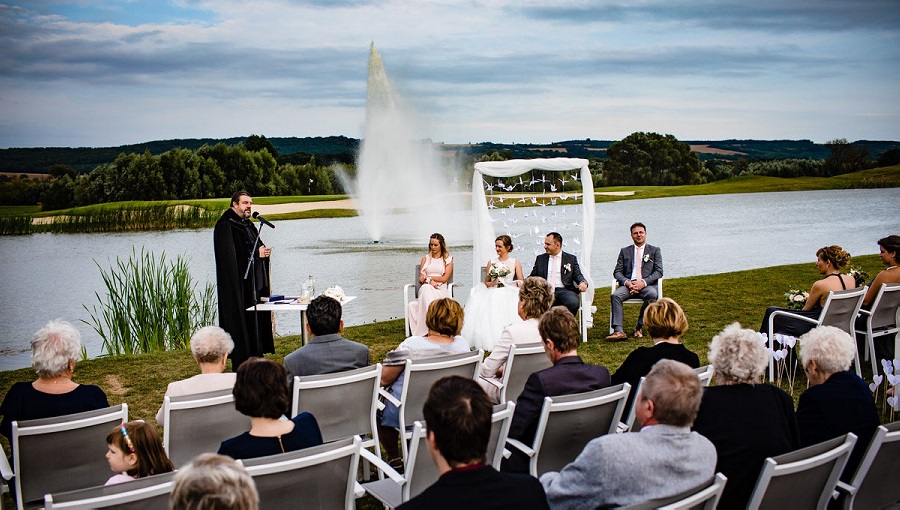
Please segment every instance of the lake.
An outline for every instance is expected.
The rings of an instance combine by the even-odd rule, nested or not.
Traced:
[[[619,201],[597,204],[591,276],[597,286],[608,286],[619,249],[631,242],[627,226],[638,220],[647,225],[649,243],[662,248],[666,278],[696,275],[814,261],[817,248],[836,243],[853,255],[878,253],[876,239],[900,232],[900,222],[895,215],[900,189],[882,189],[736,194]],[[91,318],[84,305],[91,309],[105,290],[97,264],[107,268],[141,248],[172,257],[187,256],[193,277],[203,283],[216,280],[211,229],[190,230],[104,234],[42,234],[0,238],[0,279],[3,283],[0,314],[0,371],[30,366],[30,337],[51,318],[64,318],[79,327],[90,356],[100,355],[100,337],[82,321]],[[264,229],[263,238],[272,249],[272,288],[275,293],[294,294],[310,274],[316,279],[318,290],[339,284],[347,294],[359,297],[344,309],[345,324],[352,325],[403,317],[402,286],[412,281],[414,266],[425,252],[430,232],[443,232],[455,261],[456,298],[464,303],[472,284],[471,214],[468,210],[444,211],[424,220],[401,214],[391,217],[386,243],[371,244],[360,218],[311,219],[277,222],[276,230]],[[544,233],[556,229],[564,235],[564,250],[578,253],[579,228],[571,225],[578,212],[576,206],[493,211],[497,233],[504,233],[503,223],[509,224],[518,248],[511,254],[521,259],[525,274],[529,273]],[[289,312],[275,314],[278,334],[299,334],[299,318]]]

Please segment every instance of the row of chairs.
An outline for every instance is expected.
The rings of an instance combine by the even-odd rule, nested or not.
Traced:
[[[782,316],[810,323],[815,327],[824,325],[837,327],[854,337],[858,335],[865,337],[864,357],[871,362],[873,375],[878,375],[878,370],[874,344],[875,337],[900,334],[900,283],[884,283],[879,289],[869,311],[861,308],[868,287],[829,292],[821,312],[816,319],[797,314],[787,310],[776,310],[769,316],[768,331],[774,333],[775,329],[774,323],[776,318]],[[774,380],[774,359],[770,357],[768,375],[770,381]],[[857,375],[862,376],[860,361],[857,355],[854,359],[854,367]],[[857,329],[856,322],[858,317],[865,317],[865,326]],[[774,349],[774,334],[769,334],[768,347]]]

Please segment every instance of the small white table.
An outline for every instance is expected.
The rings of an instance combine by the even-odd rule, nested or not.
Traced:
[[[307,321],[307,313],[308,303],[301,304],[294,301],[290,302],[279,301],[273,302],[258,303],[255,308],[251,306],[246,310],[251,312],[255,310],[259,312],[300,312],[300,323],[302,334],[302,345],[306,345],[309,341],[309,333],[306,327]],[[341,303],[342,307],[356,299],[356,296],[345,296]]]

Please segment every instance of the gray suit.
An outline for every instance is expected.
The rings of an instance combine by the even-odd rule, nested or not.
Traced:
[[[344,371],[369,366],[369,350],[367,346],[344,338],[337,334],[316,336],[306,345],[285,356],[283,364],[286,369],[290,380],[295,376],[318,375]]]
[[[621,248],[613,274],[619,286],[611,295],[610,299],[611,303],[612,317],[611,327],[616,331],[622,331],[623,313],[622,302],[633,297],[625,284],[630,279],[635,266],[634,255],[634,244]],[[644,311],[649,303],[655,301],[658,297],[657,281],[663,277],[663,263],[660,248],[645,243],[644,248],[644,260],[641,267],[641,276],[647,286],[643,288],[637,296],[644,301],[641,308],[636,329],[642,328]]]
[[[589,442],[579,456],[559,472],[548,472],[540,477],[551,509],[575,509],[624,506],[652,499],[668,497],[700,485],[714,476],[717,458],[715,446],[706,438],[686,427],[659,424],[644,428],[639,432],[604,435]]]

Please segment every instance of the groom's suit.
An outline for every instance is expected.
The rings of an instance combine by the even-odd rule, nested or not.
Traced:
[[[580,269],[576,256],[562,251],[562,256],[560,270],[560,275],[564,288],[555,288],[555,295],[554,306],[560,305],[565,306],[575,315],[580,307],[580,302],[578,285],[582,282],[588,283]],[[537,256],[532,270],[529,276],[537,276],[548,280],[548,268],[550,259],[550,255],[546,253]]]
[[[634,254],[635,244],[621,248],[613,274],[620,287],[611,294],[612,321],[611,326],[617,331],[622,331],[623,312],[622,307],[622,301],[634,297],[640,297],[644,302],[641,309],[636,329],[642,328],[644,311],[649,303],[656,300],[658,296],[657,283],[659,279],[663,277],[663,263],[660,248],[648,244],[644,244],[643,259],[641,269],[641,277],[647,285],[637,296],[631,296],[625,283],[630,280],[635,266]]]

